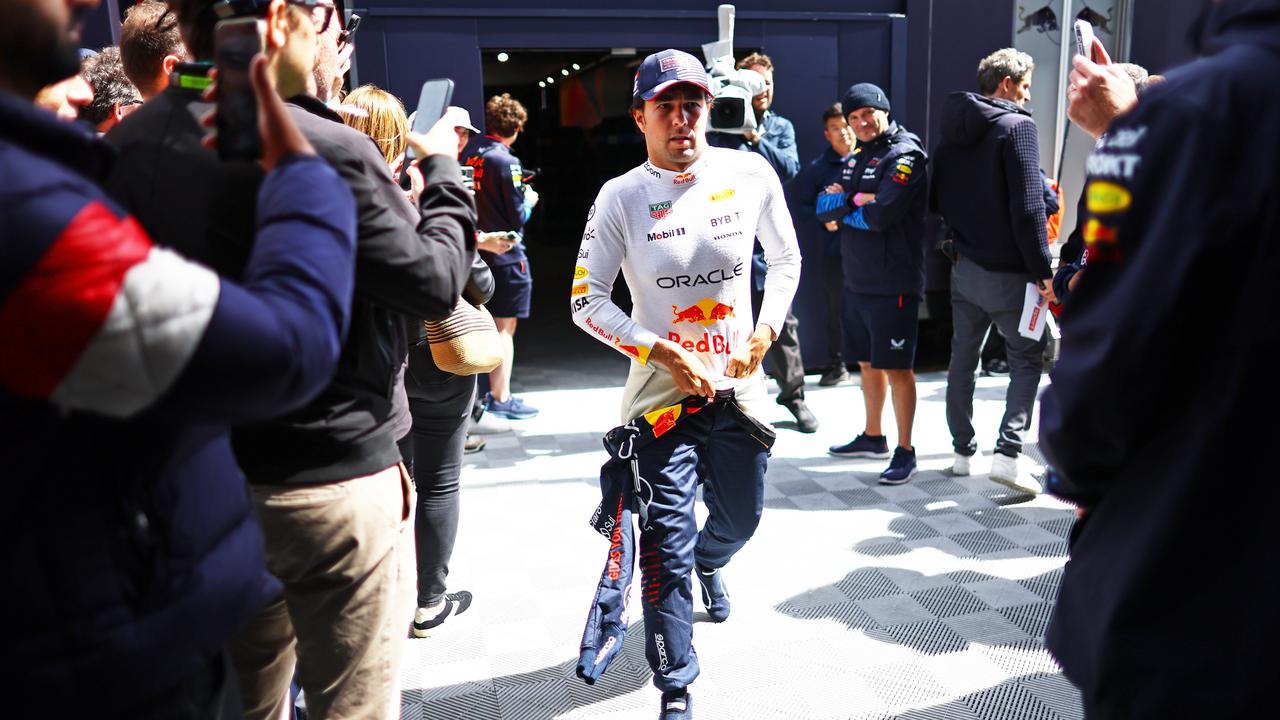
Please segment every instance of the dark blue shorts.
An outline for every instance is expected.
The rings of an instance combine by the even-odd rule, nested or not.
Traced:
[[[532,283],[528,259],[519,261],[521,262],[491,268],[495,283],[495,290],[492,298],[485,306],[495,318],[528,318],[530,313]]]
[[[857,293],[844,289],[842,313],[847,360],[859,362],[869,362],[872,369],[913,369],[918,333],[918,298],[910,295],[900,296],[874,295]]]

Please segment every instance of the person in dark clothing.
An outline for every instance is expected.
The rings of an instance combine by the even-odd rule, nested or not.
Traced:
[[[758,72],[765,79],[765,90],[751,100],[757,128],[744,134],[707,132],[709,145],[758,153],[766,159],[778,174],[785,186],[801,171],[793,123],[771,110],[774,91],[773,75],[774,67],[770,58],[762,53],[754,53],[738,61],[737,68]],[[804,367],[798,335],[798,320],[789,308],[782,328],[767,355],[772,375],[780,386],[776,402],[789,410],[796,419],[798,431],[813,434],[818,428],[818,420],[804,402]],[[757,242],[752,259],[752,293],[753,313],[759,314],[767,268],[763,249]]]
[[[483,233],[479,246],[480,254],[494,273],[495,293],[488,306],[505,345],[503,362],[488,375],[490,391],[485,399],[485,410],[493,416],[516,420],[534,418],[539,411],[510,393],[510,384],[514,358],[514,337],[518,321],[529,317],[533,279],[522,239],[512,243],[497,233],[513,232],[521,236],[539,196],[524,180],[524,168],[510,149],[521,133],[528,114],[522,103],[505,94],[489,98],[485,110],[486,135],[475,138],[463,152],[463,164],[473,167],[479,230]]]
[[[1029,100],[1034,67],[1030,56],[1013,49],[1001,49],[980,61],[976,75],[980,93],[958,92],[949,95],[944,106],[941,144],[935,149],[931,209],[941,214],[952,232],[958,258],[951,272],[953,333],[947,389],[947,417],[955,452],[953,474],[969,475],[977,447],[973,425],[973,395],[981,341],[993,322],[1004,337],[1010,369],[1005,411],[991,464],[990,479],[1023,489],[1040,490],[1033,479],[1018,476],[1017,459],[1031,418],[1043,363],[1045,336],[1030,340],[1018,332],[1028,283],[1039,283],[1040,293],[1053,300],[1046,224],[1045,183],[1039,168],[1038,131],[1025,105]]]
[[[927,159],[919,138],[889,118],[890,104],[882,89],[869,82],[851,86],[840,103],[859,141],[838,182],[817,198],[818,219],[841,221],[841,251],[844,280],[844,314],[846,347],[860,366],[866,421],[865,429],[851,442],[828,449],[835,456],[889,458],[890,452],[880,425],[887,394],[891,386],[899,439],[889,467],[879,477],[883,484],[903,484],[915,474],[917,466],[911,438],[916,406],[914,359],[918,328],[918,309],[924,287],[924,217],[927,181]]]
[[[475,375],[461,376],[440,370],[435,364],[420,323],[415,323],[416,342],[410,347],[405,382],[412,418],[410,469],[419,496],[415,526],[417,557],[417,607],[412,627],[413,636],[426,637],[450,617],[463,613],[469,608],[473,596],[467,591],[447,592],[446,580],[457,533],[460,508],[459,483],[468,425],[475,401],[477,381]],[[462,299],[476,306],[487,303],[494,295],[494,279],[488,266],[477,254]]]
[[[1206,7],[1196,40],[1204,57],[1172,71],[1111,125],[1087,167],[1085,238],[1091,260],[1062,316],[1069,333],[1042,402],[1041,444],[1056,470],[1046,489],[1082,506],[1045,642],[1081,694],[1089,720],[1171,717],[1255,718],[1270,715],[1280,666],[1268,659],[1280,636],[1274,600],[1280,589],[1280,567],[1273,561],[1271,519],[1280,491],[1259,454],[1277,436],[1280,390],[1270,379],[1280,347],[1278,325],[1266,318],[1280,266],[1280,227],[1273,190],[1280,185],[1280,91],[1280,0],[1229,0]],[[1105,56],[1100,64],[1077,56],[1068,92],[1072,106],[1093,100],[1109,80]],[[1214,369],[1211,382],[1183,382],[1187,364]],[[1225,487],[1239,493],[1240,503],[1223,498]],[[1205,630],[1205,618],[1231,618]]]
[[[92,697],[93,714],[106,718],[219,718],[227,678],[222,653],[230,634],[280,591],[264,565],[262,539],[228,441],[227,425],[273,416],[304,404],[327,385],[335,368],[352,294],[354,210],[350,192],[292,125],[260,61],[249,74],[259,101],[266,174],[259,187],[257,223],[246,228],[254,249],[238,284],[153,243],[137,222],[105,194],[99,184],[115,157],[109,148],[78,124],[61,122],[31,104],[39,87],[77,72],[76,45],[65,43],[93,2],[22,1],[24,12],[7,13],[0,27],[0,46],[25,52],[0,55],[0,374],[0,459],[11,482],[4,512],[4,586],[12,590],[5,606],[20,620],[9,627],[0,660],[6,669],[7,717],[76,717]]]
[[[416,209],[407,201],[373,140],[350,128],[310,92],[332,82],[338,51],[317,52],[317,46],[336,44],[341,23],[322,7],[301,8],[275,1],[236,6],[265,18],[268,47],[284,86],[308,89],[289,98],[288,112],[320,154],[338,171],[356,197],[357,257],[351,323],[333,382],[308,405],[269,422],[238,426],[232,436],[236,457],[249,483],[266,540],[268,568],[283,582],[286,591],[240,630],[231,646],[247,717],[270,717],[284,701],[295,663],[312,712],[341,714],[393,703],[401,639],[412,616],[412,485],[401,465],[395,435],[396,425],[409,426],[407,401],[394,385],[408,349],[404,317],[442,319],[453,307],[466,281],[474,242],[474,206],[460,179],[452,121],[442,121],[425,138],[411,135],[426,184]],[[225,198],[242,199],[243,188],[212,187],[223,176],[193,177],[200,163],[188,163],[185,175],[161,187],[153,178],[181,168],[177,163],[197,152],[190,134],[203,104],[177,87],[146,104],[111,133],[128,162],[117,175],[141,222],[163,243],[174,245],[211,243],[197,233],[215,226],[244,245],[247,235],[229,223],[254,211],[225,205]],[[209,10],[213,0],[178,0],[173,4],[187,45],[196,58],[210,57],[216,15]],[[184,220],[172,210],[201,186],[210,189],[199,208],[225,217]],[[326,81],[313,85],[316,66]]]
[[[844,342],[842,324],[843,273],[840,261],[840,237],[838,221],[819,222],[816,216],[816,197],[833,183],[838,183],[856,141],[839,103],[835,103],[823,112],[824,136],[829,144],[819,156],[810,161],[787,186],[788,202],[796,222],[797,233],[803,249],[806,244],[818,246],[822,258],[823,280],[827,299],[827,331],[829,366],[818,383],[824,387],[837,385],[849,379],[842,352]]]

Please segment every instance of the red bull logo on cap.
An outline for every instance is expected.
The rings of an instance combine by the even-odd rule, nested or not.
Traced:
[[[644,419],[652,426],[654,438],[660,437],[674,427],[682,412],[682,406],[677,404],[652,411],[643,415]]]
[[[698,302],[686,308],[682,309],[675,305],[672,306],[673,314],[673,324],[678,324],[684,322],[696,323],[704,326],[708,326],[716,322],[735,316],[734,305],[721,303],[711,298],[704,298]]]

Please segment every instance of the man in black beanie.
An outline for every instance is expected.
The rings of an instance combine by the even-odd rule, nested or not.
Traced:
[[[839,180],[817,198],[818,219],[841,221],[841,249],[844,278],[843,316],[848,357],[860,363],[866,418],[865,430],[849,443],[829,448],[835,456],[887,458],[891,457],[880,422],[888,391],[891,387],[899,440],[889,467],[880,475],[882,484],[904,484],[915,474],[917,465],[911,437],[916,405],[914,358],[917,339],[918,307],[923,291],[923,235],[927,180],[926,155],[918,137],[888,118],[891,107],[885,93],[876,84],[862,83],[850,87],[840,102],[858,142]]]

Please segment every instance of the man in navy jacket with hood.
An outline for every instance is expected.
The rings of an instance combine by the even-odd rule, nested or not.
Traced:
[[[1280,432],[1280,387],[1271,381],[1280,349],[1280,328],[1273,318],[1275,279],[1280,272],[1280,220],[1274,194],[1280,183],[1280,88],[1280,0],[1226,0],[1207,9],[1199,36],[1204,58],[1166,74],[1167,80],[1146,92],[1134,110],[1113,122],[1088,165],[1084,227],[1091,260],[1066,309],[1064,349],[1042,403],[1041,441],[1055,469],[1046,489],[1079,502],[1085,514],[1078,526],[1045,642],[1083,695],[1086,716],[1092,719],[1176,717],[1255,718],[1272,713],[1280,669],[1272,654],[1280,642],[1276,602],[1280,573],[1272,545],[1280,487],[1261,458]],[[1110,68],[1077,57],[1069,91],[1072,118]],[[1212,377],[1187,377],[1187,368],[1212,367]]]
[[[951,274],[953,333],[947,392],[947,418],[955,452],[954,474],[967,476],[978,447],[972,422],[974,381],[982,340],[993,321],[1005,338],[1011,379],[1006,392],[1006,406],[991,465],[991,480],[1025,487],[1031,480],[1018,477],[1017,460],[1031,418],[1042,369],[1045,338],[1031,340],[1018,333],[1028,283],[1042,282],[1048,295],[1052,277],[1045,220],[1044,185],[1039,166],[1038,130],[1027,109],[1034,66],[1029,55],[1007,47],[981,60],[976,76],[980,93],[958,92],[949,95],[943,108],[942,141],[935,150],[931,208],[941,214],[953,234],[958,258]]]

